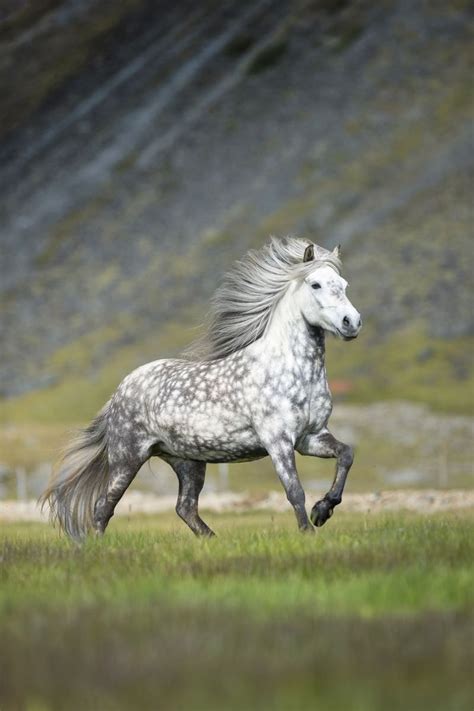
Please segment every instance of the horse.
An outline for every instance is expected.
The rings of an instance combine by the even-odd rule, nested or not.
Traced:
[[[89,531],[102,536],[115,508],[143,464],[154,455],[171,465],[179,481],[176,513],[196,535],[215,535],[198,513],[198,500],[205,481],[206,462],[248,462],[269,456],[286,493],[301,531],[314,532],[313,524],[320,527],[332,516],[334,507],[340,503],[346,479],[353,462],[353,447],[337,440],[327,428],[333,405],[325,368],[325,332],[329,332],[347,342],[357,337],[361,328],[361,317],[346,295],[347,283],[341,275],[340,246],[330,251],[302,238],[272,238],[260,250],[250,250],[223,278],[213,297],[204,333],[178,358],[157,360],[143,365],[127,375],[95,419],[72,440],[40,502],[49,506],[52,521],[74,539],[82,539]],[[295,450],[303,455],[337,459],[335,478],[329,491],[314,505],[308,519],[304,491],[295,466]]]

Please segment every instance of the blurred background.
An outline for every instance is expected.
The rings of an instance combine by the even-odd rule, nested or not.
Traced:
[[[269,235],[296,234],[330,248],[341,243],[350,298],[363,315],[365,327],[356,343],[328,342],[328,373],[336,400],[332,427],[337,436],[357,446],[357,457],[347,490],[473,486],[473,415],[472,202],[473,17],[469,2],[389,0],[188,1],[146,0],[1,0],[0,5],[0,238],[1,242],[0,499],[36,497],[47,480],[53,460],[72,426],[89,421],[128,371],[147,361],[175,354],[193,338],[221,273],[248,248],[261,246]],[[264,491],[279,487],[268,461],[209,469],[206,490]],[[175,492],[176,482],[168,467],[154,459],[133,486],[156,493]],[[299,466],[307,490],[323,491],[330,480],[334,463],[301,458]]]

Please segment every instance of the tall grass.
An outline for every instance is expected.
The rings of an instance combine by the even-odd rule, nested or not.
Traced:
[[[311,704],[314,708],[364,710],[439,709],[457,711],[470,709],[474,584],[472,565],[474,546],[469,516],[439,515],[431,519],[410,515],[371,516],[341,515],[312,537],[296,534],[291,516],[256,514],[236,516],[208,516],[221,535],[214,541],[197,541],[170,518],[117,521],[103,541],[92,540],[79,549],[42,525],[5,526],[0,535],[0,709],[299,709]]]

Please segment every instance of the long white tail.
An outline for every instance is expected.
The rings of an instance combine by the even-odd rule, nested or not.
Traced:
[[[50,518],[53,523],[58,523],[60,528],[74,539],[82,539],[93,526],[94,506],[99,497],[106,493],[109,475],[108,456],[107,427],[109,404],[108,402],[87,428],[80,430],[65,451],[53,474],[51,482],[38,501],[42,507],[48,504],[50,511]]]

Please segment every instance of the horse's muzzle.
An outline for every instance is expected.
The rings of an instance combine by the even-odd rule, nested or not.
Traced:
[[[341,326],[338,330],[338,333],[343,340],[347,341],[355,339],[358,335],[362,326],[362,322],[360,316],[357,314],[357,318],[353,320],[350,317],[346,316],[343,318]]]

